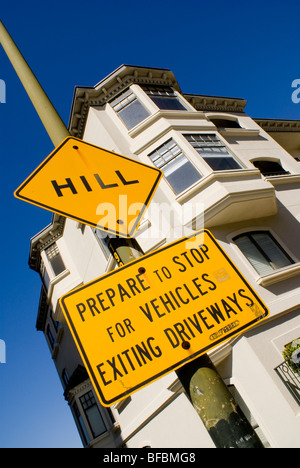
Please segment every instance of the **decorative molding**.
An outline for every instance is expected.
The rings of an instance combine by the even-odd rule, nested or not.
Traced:
[[[77,87],[74,93],[73,102],[69,122],[69,131],[74,137],[82,138],[86,123],[88,112],[91,106],[101,107],[132,84],[136,84],[140,85],[147,84],[152,85],[171,86],[181,93],[184,98],[198,111],[209,111],[226,112],[243,113],[247,102],[243,99],[211,96],[206,96],[182,93],[178,83],[173,73],[167,69],[151,69],[147,68],[124,65],[93,87]]]
[[[280,282],[291,278],[300,274],[300,262],[299,262],[286,267],[282,268],[275,271],[266,275],[260,276],[256,279],[256,282],[261,286],[267,287],[278,282]]]
[[[292,120],[270,119],[253,119],[260,127],[268,133],[271,132],[300,132],[300,120]]]
[[[54,214],[51,225],[50,224],[39,233],[31,239],[30,245],[29,266],[32,269],[39,272],[41,258],[40,255],[41,251],[43,250],[62,236],[65,224],[66,218],[60,215]]]
[[[198,111],[210,111],[225,112],[244,113],[244,109],[247,103],[247,101],[243,99],[237,98],[220,97],[212,96],[208,96],[189,94],[183,94],[184,98]]]
[[[170,70],[162,69],[152,69],[140,67],[136,67],[124,65],[122,66],[95,86],[94,88],[78,87],[75,90],[69,124],[69,131],[74,137],[82,138],[84,131],[89,108],[91,106],[104,106],[110,100],[132,84],[148,84],[166,86],[171,86],[180,91],[179,86],[173,74]]]

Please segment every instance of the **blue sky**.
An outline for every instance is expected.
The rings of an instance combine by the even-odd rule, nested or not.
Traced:
[[[248,101],[246,112],[252,117],[267,118],[300,119],[300,105],[292,102],[292,80],[300,79],[299,56],[300,33],[299,28],[300,4],[298,0],[241,2],[234,0],[216,0],[212,2],[201,0],[153,0],[149,2],[117,0],[111,2],[88,0],[53,0],[49,2],[15,0],[11,2],[2,2],[0,17],[67,126],[75,86],[93,86],[122,64],[169,68],[173,71],[183,92],[190,93],[244,98]],[[41,283],[38,274],[28,269],[29,239],[51,222],[51,213],[13,198],[13,192],[54,148],[8,59],[0,45],[0,78],[6,83],[6,103],[0,103],[1,211],[2,216],[1,245],[2,270],[0,302],[0,339],[6,340],[7,364],[0,364],[0,447],[82,447],[69,407],[63,397],[63,391],[43,335],[35,327]]]

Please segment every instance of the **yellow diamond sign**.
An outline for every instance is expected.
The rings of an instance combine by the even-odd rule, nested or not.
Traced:
[[[23,200],[51,211],[103,230],[109,233],[125,237],[132,237],[136,230],[162,176],[162,172],[156,168],[90,144],[72,137],[67,137],[43,162],[25,181],[15,192],[16,197]]]

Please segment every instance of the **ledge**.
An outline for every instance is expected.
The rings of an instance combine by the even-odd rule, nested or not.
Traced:
[[[275,271],[266,275],[261,276],[256,279],[256,282],[261,286],[262,286],[266,287],[278,282],[286,280],[295,276],[300,275],[300,262],[298,262],[294,264],[287,267],[282,268]]]
[[[265,176],[264,179],[271,183],[273,185],[282,185],[287,184],[296,183],[300,182],[300,174],[284,174],[286,175],[270,176]]]
[[[180,194],[176,197],[176,201],[181,204],[185,203],[185,201],[199,191],[204,189],[213,182],[216,181],[230,179],[232,178],[237,179],[241,177],[246,179],[247,178],[251,178],[260,179],[261,177],[260,171],[257,169],[234,169],[236,170],[220,171],[212,171],[209,175],[205,176],[198,181],[193,185]]]
[[[259,136],[261,130],[257,129],[235,128],[219,128],[218,131],[220,134],[226,137],[227,136],[247,136],[252,137]]]
[[[274,216],[277,212],[277,203],[274,186],[263,178],[258,170],[241,169],[221,172],[213,172],[199,181],[187,190],[176,197],[176,201],[180,204],[185,204],[190,198],[194,204],[199,204],[199,208],[195,218],[186,226],[192,228],[193,225],[203,222],[203,214],[204,218],[205,227],[210,227],[269,216]]]
[[[188,110],[159,110],[153,113],[137,125],[132,129],[128,131],[128,135],[132,138],[134,138],[144,131],[154,123],[162,118],[169,119],[175,119],[187,120],[191,119],[195,120],[200,120],[204,121],[206,125],[203,128],[203,130],[215,130],[215,126],[211,122],[207,121],[205,115],[196,111]],[[157,139],[157,134],[154,138]],[[180,127],[182,129],[182,123]],[[149,144],[147,142],[147,147]]]
[[[70,270],[69,269],[65,269],[64,271],[51,280],[48,289],[47,294],[47,298],[49,299],[51,298],[54,286],[63,279],[70,274]]]

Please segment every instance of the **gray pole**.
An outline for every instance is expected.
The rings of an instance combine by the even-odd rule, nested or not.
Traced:
[[[203,422],[217,448],[263,448],[262,444],[231,395],[208,356],[204,355],[179,369],[177,375],[193,405]],[[70,133],[14,42],[0,20],[0,41],[35,108],[46,130],[54,145],[58,146]],[[120,266],[142,256],[143,252],[136,239],[112,238],[108,236],[106,240],[109,248]]]
[[[70,135],[64,123],[57,112],[27,63],[16,45],[1,21],[0,22],[0,41],[10,61],[14,68],[26,91],[40,118],[50,138],[55,146],[58,146],[64,139]]]

